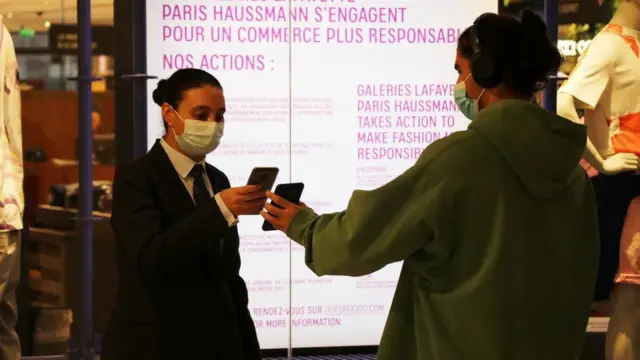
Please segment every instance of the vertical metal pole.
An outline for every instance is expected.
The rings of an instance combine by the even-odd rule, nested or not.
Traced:
[[[79,155],[79,209],[78,224],[81,249],[80,286],[80,296],[78,316],[79,323],[77,327],[78,357],[83,360],[89,360],[92,355],[93,339],[93,283],[93,219],[92,214],[93,208],[92,177],[92,131],[91,124],[92,92],[91,88],[92,80],[92,38],[91,15],[91,0],[77,0],[78,44],[78,82],[79,124],[78,137],[80,150]]]
[[[146,74],[146,0],[114,0],[114,27],[119,40],[115,52],[115,99],[116,165],[121,165],[129,163],[147,152],[147,103],[148,99],[147,88],[147,80],[155,77]]]
[[[147,103],[148,99],[147,88],[147,80],[155,77],[147,75],[146,71],[146,1],[138,0],[132,2],[132,30],[134,38],[133,47],[133,59],[134,73],[138,75],[133,78],[133,111],[134,117],[132,122],[133,158],[132,160],[147,153],[148,149],[147,138]]]
[[[544,19],[547,25],[549,38],[554,45],[558,43],[558,17],[559,7],[558,0],[544,0]],[[558,74],[553,74],[554,76],[548,80],[550,81],[544,91],[544,108],[549,111],[555,113],[557,110],[557,90],[558,80],[556,76]]]

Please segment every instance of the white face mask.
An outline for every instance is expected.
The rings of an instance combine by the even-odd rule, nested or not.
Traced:
[[[205,156],[213,151],[219,146],[224,130],[224,122],[216,122],[195,120],[189,119],[185,120],[173,109],[176,114],[184,123],[184,130],[182,135],[178,135],[172,127],[175,137],[177,143],[186,154],[192,157],[200,157]]]
[[[455,85],[454,90],[454,97],[455,101],[463,115],[472,121],[476,120],[477,114],[479,111],[479,100],[484,93],[485,89],[483,89],[477,99],[472,99],[468,97],[466,89],[466,81],[470,78],[471,74],[469,74],[465,79],[465,80]]]

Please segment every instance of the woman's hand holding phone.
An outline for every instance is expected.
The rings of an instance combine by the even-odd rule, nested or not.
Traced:
[[[259,214],[265,204],[267,199],[265,190],[259,185],[247,185],[245,186],[230,188],[220,192],[220,197],[231,213],[235,216]]]
[[[279,230],[283,232],[287,231],[291,222],[301,208],[307,208],[307,205],[301,202],[299,204],[295,204],[285,199],[285,198],[270,192],[267,192],[267,196],[271,201],[271,203],[265,205],[265,209],[260,213],[262,217],[272,225],[274,229]]]

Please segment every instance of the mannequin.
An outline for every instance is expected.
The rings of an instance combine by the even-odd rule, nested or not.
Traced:
[[[585,160],[598,171],[601,173],[612,175],[625,171],[636,170],[637,164],[633,167],[636,156],[628,153],[614,153],[610,143],[601,144],[599,140],[597,145],[592,139],[592,134],[599,128],[590,131],[584,156]],[[570,84],[575,84],[580,87],[581,80],[579,75],[591,75],[589,74],[578,74],[574,73],[570,76],[570,80],[559,90],[557,102],[558,114],[566,118],[575,122],[580,122],[580,118],[577,110],[594,110],[596,104],[587,104],[578,96],[568,89]],[[633,30],[640,31],[640,0],[626,0],[620,4],[618,9],[609,24],[609,27],[620,26],[624,28]],[[606,122],[599,124],[585,124],[589,127],[599,127],[606,126]],[[588,50],[583,55],[576,68],[580,66],[582,60],[590,55]],[[604,64],[600,70],[607,72]],[[602,120],[606,120],[605,114],[597,114],[605,116]],[[596,52],[596,49],[590,52]]]
[[[24,209],[22,147],[21,108],[21,99],[17,58],[11,36],[0,16],[0,159],[0,176],[0,197],[2,205],[0,209],[0,359],[21,359],[20,344],[15,328],[17,317],[16,291],[18,287],[20,278],[20,255],[21,231],[23,227],[22,216]]]
[[[558,114],[572,121],[580,122],[578,110],[584,110],[584,122],[587,127],[588,137],[584,155],[586,161],[598,174],[592,177],[597,199],[601,244],[600,266],[594,299],[598,305],[609,300],[620,262],[620,254],[627,254],[629,249],[620,248],[623,226],[627,237],[632,225],[640,220],[640,207],[630,207],[631,201],[640,195],[640,176],[636,173],[639,169],[640,139],[640,50],[640,0],[626,0],[620,4],[610,23],[594,38],[590,47],[582,56],[568,80],[558,91]],[[619,275],[617,281],[624,284],[616,286],[610,308],[612,313],[607,340],[607,360],[636,360],[640,353],[640,319],[640,295],[640,282],[628,284],[628,279],[640,279],[640,269],[630,277]]]

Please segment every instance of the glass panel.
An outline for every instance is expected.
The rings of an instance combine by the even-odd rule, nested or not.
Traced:
[[[22,82],[29,85],[35,90],[55,90],[76,91],[77,87],[77,83],[68,79],[76,77],[78,72],[77,57],[73,55],[26,54],[25,54],[18,54],[17,56],[20,69],[20,76]],[[102,79],[93,83],[93,90],[102,92],[111,89],[110,78],[113,76],[114,66],[113,58],[109,56],[93,56],[93,75]]]
[[[78,168],[76,147],[78,135],[78,98],[76,82],[67,80],[78,75],[78,64],[75,54],[63,55],[55,54],[49,47],[49,29],[53,23],[74,25],[76,21],[76,1],[45,0],[35,1],[1,1],[2,22],[10,32],[16,50],[22,85],[22,117],[23,149],[25,154],[24,189],[26,206],[25,225],[29,226],[39,205],[48,204],[58,207],[76,207],[77,199],[73,184],[78,182]],[[70,241],[69,235],[57,235],[44,239],[35,231],[30,231],[29,257],[40,258],[39,251],[45,251],[49,262],[29,269],[29,278],[43,280],[57,291],[42,289],[41,281],[31,281],[29,285],[33,307],[67,309],[78,301],[63,295],[78,292],[78,275],[68,269],[78,269],[78,257],[63,257],[64,253],[78,250],[70,248],[64,251],[62,244],[78,244],[77,238]],[[98,125],[95,129],[93,179],[102,183],[94,183],[96,197],[95,210],[107,213],[110,209],[110,190],[107,184],[113,177],[113,130],[114,114],[113,93],[107,90],[108,86],[94,87],[93,101],[95,110],[91,118],[86,120]],[[94,288],[94,330],[99,333],[104,330],[112,309],[116,288],[113,247],[108,221],[97,221],[93,240],[95,253],[99,254],[94,263],[95,275],[94,282],[101,286]],[[46,310],[40,313],[37,322],[52,325],[43,327],[37,326],[36,334],[19,334],[21,338],[34,338],[35,355],[60,355],[54,351],[64,352],[69,338],[59,337],[59,342],[43,344],[39,339],[47,338],[54,334],[68,334],[69,322],[49,319],[52,314]],[[93,24],[113,24],[113,0],[92,0]],[[112,57],[94,57],[94,74],[111,75],[113,70]],[[38,223],[40,231],[56,233],[58,224],[45,221]],[[59,216],[73,217],[68,210],[60,210]],[[20,304],[19,308],[27,309],[29,304]],[[72,310],[77,313],[79,309],[75,306]]]
[[[306,182],[304,201],[320,213],[345,210],[353,189],[374,189],[386,183],[414,164],[425,147],[452,132],[465,129],[469,122],[458,112],[453,97],[453,87],[457,77],[453,67],[458,36],[480,13],[498,10],[495,0],[414,1],[410,0],[345,0],[328,3],[309,1],[295,4],[293,10],[300,18],[294,29],[307,29],[292,44],[292,171],[292,180]],[[292,346],[298,348],[373,346],[379,343],[402,263],[394,263],[375,273],[359,277],[318,277],[306,268],[304,251],[296,245],[292,254],[292,307],[294,314]],[[369,254],[349,253],[347,229],[339,238],[330,239],[340,244],[327,252],[320,241],[314,242],[314,252],[319,263],[335,263],[326,259],[343,259],[342,274],[347,274],[365,261],[361,256],[378,257],[373,246]],[[322,267],[325,271],[337,269]]]
[[[453,66],[458,35],[479,13],[498,10],[495,0],[455,0],[456,3],[376,0],[331,2],[217,3],[162,4],[147,0],[148,72],[164,78],[181,67],[195,67],[209,71],[220,79],[225,89],[228,110],[223,144],[208,159],[227,173],[233,185],[243,185],[254,166],[277,166],[280,170],[277,183],[305,182],[304,201],[318,212],[323,213],[344,209],[354,188],[372,189],[389,181],[414,163],[424,147],[454,131],[464,129],[468,123],[458,112],[452,98],[453,84],[456,78]],[[303,249],[278,232],[262,232],[260,216],[241,218],[239,226],[243,264],[241,272],[250,290],[250,308],[264,349],[337,347],[377,345],[387,316],[401,264],[391,265],[376,273],[358,278],[340,277],[317,277],[306,268]],[[149,102],[149,145],[164,131],[157,106]],[[323,255],[342,257],[344,253]]]
[[[206,70],[215,76],[222,84],[226,100],[225,130],[221,145],[206,159],[227,174],[232,186],[245,186],[254,167],[279,167],[277,183],[286,183],[291,181],[290,169],[289,74],[289,54],[287,40],[287,2],[263,3],[228,2],[197,2],[164,4],[155,0],[147,0],[147,70],[150,75],[166,78],[179,69],[190,67]],[[249,308],[254,320],[262,349],[285,349],[289,347],[289,301],[290,278],[289,259],[290,241],[279,231],[262,231],[263,219],[259,216],[240,216],[238,228],[240,235],[241,272],[249,291]],[[149,81],[148,143],[150,148],[165,131],[159,108],[151,99],[155,84]]]
[[[17,49],[34,49],[47,48],[49,45],[48,34],[40,32],[31,37],[27,36],[21,36],[19,32],[14,31],[12,34],[12,38],[14,45]]]

